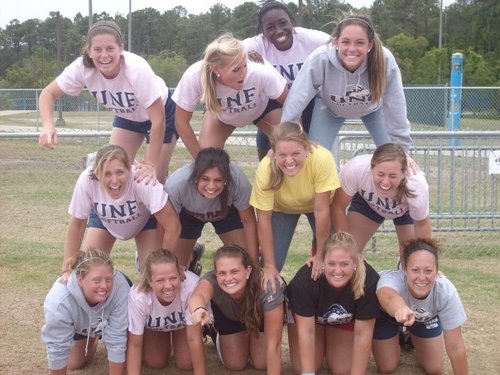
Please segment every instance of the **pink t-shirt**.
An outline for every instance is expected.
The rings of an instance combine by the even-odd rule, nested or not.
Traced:
[[[188,301],[200,278],[190,271],[186,271],[186,278],[181,284],[180,291],[170,305],[166,306],[162,305],[152,291],[146,293],[138,291],[137,286],[132,287],[129,293],[128,302],[129,332],[135,335],[142,335],[145,328],[150,330],[166,332],[182,329],[188,325],[193,325],[190,311],[188,305]]]
[[[407,178],[407,187],[416,194],[416,197],[410,198],[404,196],[401,202],[397,205],[391,198],[384,198],[379,196],[373,180],[371,169],[371,161],[372,155],[361,155],[355,157],[347,162],[341,169],[339,174],[342,190],[348,195],[352,197],[357,193],[364,199],[375,212],[386,219],[393,219],[401,216],[408,211],[410,216],[415,220],[423,220],[429,216],[429,188],[423,172],[418,173]]]
[[[219,116],[220,120],[225,123],[237,127],[241,127],[250,124],[262,115],[267,105],[269,98],[276,99],[282,95],[286,85],[286,81],[270,64],[264,65],[248,61],[247,65],[248,69],[244,82],[244,87],[240,90],[233,89],[220,83],[216,83],[216,91],[217,97],[222,107],[222,112]],[[198,61],[192,65],[185,71],[172,96],[172,98],[176,104],[186,111],[190,112],[194,112],[202,96],[201,70],[203,61]]]
[[[160,97],[165,104],[168,96],[168,89],[163,79],[155,74],[149,64],[139,56],[124,50],[119,73],[115,78],[109,79],[104,77],[97,68],[84,66],[82,57],[75,60],[56,78],[56,82],[64,93],[71,96],[77,96],[85,88],[102,104],[117,116],[134,121],[142,122],[150,119],[146,110]]]
[[[166,205],[168,196],[160,183],[146,185],[144,181],[138,184],[134,179],[136,170],[133,166],[124,191],[120,198],[113,200],[98,181],[91,179],[88,168],[80,175],[75,186],[71,202],[68,210],[69,214],[79,219],[88,219],[92,208],[100,219],[107,230],[116,238],[122,240],[127,240],[136,236],[143,228],[151,215],[159,211]]]

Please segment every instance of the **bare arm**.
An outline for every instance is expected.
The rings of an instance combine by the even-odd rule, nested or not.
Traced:
[[[381,287],[377,292],[377,297],[382,308],[384,310],[398,322],[403,324],[406,326],[411,326],[415,320],[415,316],[413,310],[409,307],[406,304],[402,297],[393,289],[389,287]]]
[[[176,105],[175,116],[175,123],[176,129],[181,139],[185,146],[194,159],[201,148],[197,138],[192,127],[190,123],[193,113],[185,110],[180,107],[181,106]]]
[[[68,260],[74,257],[80,249],[83,239],[86,227],[87,221],[86,219],[79,219],[73,216],[71,216],[68,228],[66,240],[64,248],[64,258],[62,266],[62,272],[69,271]]]
[[[137,375],[141,374],[142,359],[142,355],[143,335],[136,335],[129,332],[128,334],[127,347],[126,357],[127,367],[127,375]]]
[[[147,109],[148,116],[151,123],[150,142],[144,157],[144,162],[138,169],[135,177],[138,182],[142,181],[143,179],[147,179],[146,183],[156,179],[156,176],[161,174],[162,171],[155,171],[159,166],[159,160],[165,132],[165,111],[162,99],[159,96]]]
[[[277,277],[279,280],[279,272],[277,269],[274,251],[272,227],[271,221],[272,215],[272,211],[267,211],[256,209],[257,215],[257,225],[258,237],[264,262],[263,270],[264,274],[262,281],[263,288],[265,288],[270,280],[273,292],[273,294],[276,290],[275,281]]]
[[[122,375],[125,367],[125,363],[117,363],[109,361],[108,364],[109,371],[109,375]]]
[[[468,369],[466,349],[462,335],[461,328],[462,327],[458,327],[450,330],[444,330],[444,338],[446,350],[449,358],[455,375],[468,375]]]
[[[364,375],[366,372],[369,359],[371,353],[373,332],[375,323],[375,319],[371,319],[369,320],[355,320],[354,333],[354,337],[352,355],[351,375]]]
[[[207,307],[214,294],[214,290],[210,282],[206,280],[202,279],[198,283],[190,298],[188,303],[192,318],[194,324],[201,324],[202,326],[208,323],[211,318],[210,314],[207,310]]]
[[[164,230],[162,242],[162,247],[169,250],[175,251],[177,242],[180,236],[181,230],[181,225],[177,213],[173,207],[170,201],[167,201],[164,207],[160,210],[154,214],[155,217]]]
[[[331,206],[331,210],[332,224],[336,231],[340,231],[349,232],[347,217],[346,211],[352,199],[352,197],[345,193],[343,189],[340,186],[335,192]]]
[[[432,231],[431,222],[429,217],[426,218],[422,220],[415,220],[414,222],[414,226],[415,234],[416,238],[426,238],[430,239],[432,236]]]
[[[298,338],[299,354],[300,360],[302,367],[302,372],[306,372],[315,373],[315,322],[314,317],[305,317],[295,314],[294,313],[294,317],[297,328]]]
[[[203,341],[202,336],[202,332],[201,325],[197,324],[198,325],[188,325],[186,329],[187,339],[191,357],[193,365],[193,369],[194,375],[206,375],[206,361]]]
[[[314,204],[315,232],[316,241],[318,250],[313,260],[313,264],[311,272],[311,277],[316,280],[322,272],[321,268],[323,265],[323,248],[330,233],[331,229],[330,204],[330,197],[331,191],[319,193],[315,193]]]
[[[264,312],[264,332],[266,339],[266,357],[267,375],[281,375],[281,343],[283,327],[284,304],[280,304],[280,305],[271,310]]]
[[[251,206],[247,207],[249,208],[239,211],[240,218],[242,222],[244,231],[245,240],[247,248],[246,250],[252,259],[256,261],[258,260],[258,244],[257,225],[254,208]]]
[[[42,125],[42,129],[39,136],[39,145],[44,148],[53,148],[56,143],[57,145],[57,134],[53,120],[53,110],[55,101],[64,94],[55,80],[42,90],[39,99],[39,108]]]

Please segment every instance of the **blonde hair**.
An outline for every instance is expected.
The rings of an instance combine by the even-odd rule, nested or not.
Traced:
[[[229,33],[225,33],[209,44],[205,49],[201,72],[202,92],[201,102],[205,104],[206,109],[210,112],[218,115],[222,112],[221,104],[218,102],[215,88],[216,86],[216,73],[213,71],[214,67],[231,67],[238,64],[242,59],[246,59],[246,49],[241,41],[235,38]]]
[[[93,60],[90,57],[89,53],[92,42],[93,37],[99,35],[108,34],[114,36],[116,42],[119,46],[123,46],[123,36],[121,31],[118,25],[114,21],[110,20],[102,20],[93,24],[89,29],[87,34],[86,41],[82,49],[83,62],[84,66],[89,67],[95,67]]]
[[[147,258],[143,267],[137,287],[138,291],[146,293],[152,290],[151,284],[152,276],[152,266],[162,264],[173,264],[177,270],[180,275],[180,269],[177,257],[173,253],[173,252],[167,249],[157,249],[150,253]]]
[[[299,123],[291,122],[285,122],[274,126],[271,136],[269,137],[273,154],[276,150],[275,149],[277,142],[282,142],[293,141],[299,143],[309,153],[313,153],[313,147],[307,135]],[[283,173],[279,168],[275,157],[271,157],[270,179],[269,184],[266,188],[266,190],[278,190],[282,183],[283,179]]]
[[[361,16],[349,16],[338,23],[332,34],[332,39],[338,40],[343,30],[346,26],[355,25],[362,27],[366,33],[369,41],[373,44],[367,56],[367,66],[371,98],[374,103],[379,102],[382,98],[385,90],[386,82],[386,67],[382,44],[381,40],[375,30],[371,21],[367,17]]]
[[[113,263],[108,253],[104,251],[97,249],[90,249],[86,250],[82,250],[78,251],[76,255],[72,258],[68,260],[68,264],[71,270],[79,277],[84,278],[91,270],[94,266],[109,265],[113,271]]]
[[[403,173],[403,177],[397,189],[396,197],[394,197],[394,201],[399,203],[405,197],[412,198],[417,196],[414,192],[408,188],[407,183],[407,172],[408,166],[407,161],[407,157],[405,152],[401,145],[396,144],[392,143],[388,143],[378,147],[373,154],[371,160],[371,169],[375,168],[375,166],[383,162],[392,161],[398,161],[401,166],[401,172]]]
[[[116,159],[121,161],[129,171],[131,166],[130,160],[126,151],[121,146],[117,145],[105,145],[98,150],[95,157],[95,160],[90,170],[89,174],[93,180],[99,180],[100,175],[101,177],[108,163]]]
[[[362,257],[358,250],[358,249],[353,237],[348,233],[342,231],[338,231],[330,235],[330,236],[325,243],[323,254],[323,261],[330,252],[336,249],[341,249],[348,252],[354,262],[355,266],[354,274],[350,282],[353,295],[355,300],[356,300],[364,296],[364,287],[366,276],[366,267]]]

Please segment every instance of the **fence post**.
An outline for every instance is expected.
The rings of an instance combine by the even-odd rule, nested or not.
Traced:
[[[453,132],[458,130],[460,128],[461,106],[462,87],[463,69],[464,58],[462,53],[453,53],[451,60],[451,65],[450,84],[451,88],[450,92],[449,121],[449,130]],[[450,141],[450,146],[458,146],[460,140],[453,138]]]

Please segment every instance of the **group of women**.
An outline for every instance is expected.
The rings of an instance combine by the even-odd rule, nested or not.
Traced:
[[[83,55],[64,70],[39,96],[43,126],[38,143],[44,147],[53,148],[58,138],[52,119],[54,100],[63,94],[78,95],[85,87],[104,105],[115,113],[110,143],[98,150],[94,163],[78,177],[69,209],[70,217],[61,276],[54,284],[44,303],[46,322],[42,330],[51,374],[65,374],[67,369],[81,368],[92,358],[99,337],[107,348],[110,374],[122,374],[126,362],[128,374],[140,374],[142,363],[154,368],[165,367],[173,351],[178,369],[193,369],[196,375],[207,373],[202,330],[214,324],[216,349],[224,366],[237,372],[251,365],[270,374],[281,374],[281,336],[286,323],[294,372],[314,375],[325,361],[331,373],[365,374],[372,350],[380,372],[395,372],[399,359],[398,334],[401,326],[408,326],[419,364],[429,373],[441,373],[443,365],[442,335],[455,374],[467,374],[467,360],[461,329],[466,317],[457,292],[449,280],[438,273],[438,244],[431,239],[428,188],[424,174],[406,154],[411,142],[399,70],[391,53],[383,47],[369,19],[357,15],[340,21],[332,35],[297,27],[288,8],[277,0],[264,3],[259,13],[259,35],[242,42],[226,33],[207,46],[203,59],[187,69],[173,93],[141,57],[124,51],[120,29],[113,21],[99,21],[89,29]],[[378,147],[372,155],[356,156],[338,171],[330,149],[343,120],[351,117],[361,118]],[[393,219],[400,245],[400,268],[379,275],[362,257],[363,247],[385,219]],[[253,122],[259,128],[258,153],[260,161],[253,184],[222,148],[234,129]],[[312,230],[311,257],[287,284],[281,274],[300,215],[306,215]],[[212,224],[223,245],[214,254],[213,269],[200,277],[187,270],[192,250],[206,223]],[[136,239],[140,277],[136,285],[114,268],[109,255],[116,239],[125,240]],[[195,160],[167,176],[168,164],[178,135]],[[198,102],[204,103],[201,131],[197,137],[190,122]],[[148,142],[142,163],[134,160],[144,138]]]

